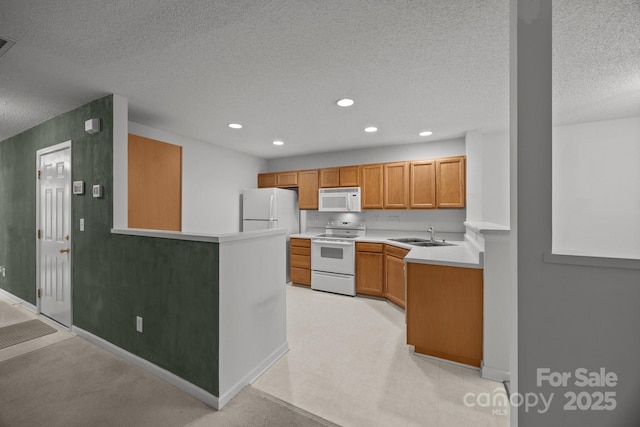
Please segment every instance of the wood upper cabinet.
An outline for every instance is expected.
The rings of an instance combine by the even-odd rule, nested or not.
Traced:
[[[465,198],[466,194],[465,187],[466,176],[465,171],[465,157],[452,157],[436,160],[436,182],[437,186],[436,193],[436,206],[439,208],[463,208],[465,205]]]
[[[320,184],[320,188],[328,188],[339,187],[339,168],[326,168],[320,170],[319,174]]]
[[[318,208],[319,170],[305,170],[299,172],[298,201],[299,210],[317,210]]]
[[[395,163],[388,163],[384,164],[384,188],[383,192],[384,196],[384,209],[405,209],[408,207],[409,181],[409,170],[407,162],[397,162]]]
[[[277,181],[276,183],[277,187],[298,187],[298,171],[292,171],[288,172],[277,172]]]
[[[412,263],[407,263],[407,296],[406,305],[407,343],[414,346],[416,352],[479,367],[483,356],[483,270],[479,269]]]
[[[409,203],[409,207],[415,209],[428,209],[436,207],[436,160],[424,160],[422,161],[412,161],[409,165],[410,176],[409,180],[410,184]]]
[[[383,164],[368,164],[360,166],[361,203],[362,209],[381,209],[384,207],[383,202],[383,181],[384,173]]]
[[[276,187],[277,179],[276,173],[259,173],[258,176],[258,188],[267,188]]]
[[[310,258],[310,239],[294,238],[290,238],[290,276],[293,283],[310,286],[311,281]]]
[[[391,245],[385,245],[385,249],[384,253],[385,257],[385,297],[389,300],[402,308],[405,308],[405,268],[404,257],[408,254],[409,250]]]
[[[383,270],[384,266],[383,253],[383,244],[379,243],[374,243],[356,242],[356,293],[361,294],[375,296],[384,296],[384,281]]]
[[[359,166],[349,166],[345,167],[339,167],[339,183],[340,187],[356,187],[360,185],[359,176]]]
[[[359,170],[358,166],[348,166],[346,167],[320,169],[320,188],[346,187],[357,187],[359,184]]]

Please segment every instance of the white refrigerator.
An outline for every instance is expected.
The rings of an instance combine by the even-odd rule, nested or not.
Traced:
[[[242,199],[243,232],[248,231],[282,228],[287,230],[286,247],[286,277],[287,283],[290,279],[289,268],[289,235],[300,233],[299,220],[299,214],[296,191],[276,188],[263,188],[261,189],[243,189]]]

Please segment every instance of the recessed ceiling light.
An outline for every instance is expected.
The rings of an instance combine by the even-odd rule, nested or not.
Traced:
[[[423,131],[419,133],[419,136],[428,136],[432,135],[432,132],[430,131]]]
[[[277,145],[279,146],[284,145],[284,142],[280,140],[275,140],[274,142],[273,140],[273,145]]]
[[[378,131],[378,128],[376,127],[367,127],[363,130],[366,132],[371,133]]]
[[[337,101],[336,104],[341,107],[348,107],[353,105],[354,103],[354,99],[344,98]]]
[[[236,129],[241,129],[244,127],[240,124],[236,123],[229,123],[228,126],[229,128]]]

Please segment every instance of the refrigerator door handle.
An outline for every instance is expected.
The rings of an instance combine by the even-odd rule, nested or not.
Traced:
[[[274,205],[274,195],[272,194],[270,195],[269,206],[269,214],[270,218],[268,219],[272,220],[275,218]]]

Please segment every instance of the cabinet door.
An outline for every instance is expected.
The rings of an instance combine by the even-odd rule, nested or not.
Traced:
[[[407,263],[407,296],[406,303],[407,343],[415,346],[416,352],[479,367],[482,359],[483,315],[483,269],[478,269],[411,263]]]
[[[409,184],[408,180],[409,176],[408,171],[408,164],[405,162],[400,162],[396,163],[390,163],[384,164],[384,208],[391,209],[406,209],[408,206],[408,200]]]
[[[339,185],[342,187],[355,187],[359,186],[359,170],[358,166],[349,166],[347,167],[343,167],[339,168]]]
[[[410,208],[421,209],[436,208],[436,164],[435,160],[426,160],[424,161],[415,161],[410,163]]]
[[[402,308],[405,308],[405,267],[404,258],[409,251],[404,249],[395,247],[390,245],[385,245],[385,280],[386,298]]]
[[[358,243],[356,254],[356,293],[361,294],[375,296],[384,296],[383,266],[383,253],[382,244],[370,243]]]
[[[298,171],[291,171],[289,172],[277,172],[277,187],[298,187]]]
[[[364,209],[383,209],[383,164],[369,164],[360,166],[361,200],[361,207]]]
[[[300,210],[318,210],[318,204],[319,174],[317,170],[308,170],[304,171],[299,171],[298,202]]]
[[[453,158],[440,159],[436,161],[436,178],[437,188],[436,192],[437,208],[463,208],[465,205],[465,157],[455,157]]]
[[[276,173],[262,173],[258,174],[258,188],[267,188],[276,187]]]
[[[333,188],[339,186],[339,168],[329,168],[327,169],[320,169],[320,188]]]

